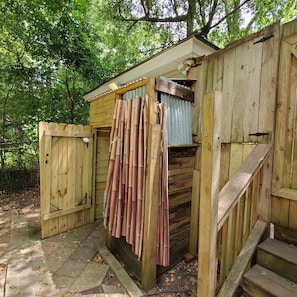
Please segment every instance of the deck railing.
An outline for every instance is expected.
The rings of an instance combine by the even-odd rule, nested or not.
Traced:
[[[204,95],[202,121],[201,173],[200,186],[199,227],[198,270],[198,290],[199,296],[214,297],[226,279],[233,266],[242,266],[237,260],[242,259],[241,250],[248,251],[249,256],[255,247],[254,234],[252,230],[257,219],[268,220],[264,209],[268,209],[269,193],[265,190],[269,189],[269,181],[271,144],[258,144],[219,193],[219,188],[221,143],[220,143],[222,100],[222,93],[215,91]],[[258,233],[263,235],[266,224],[262,223]],[[238,273],[233,271],[239,283],[240,278]],[[246,242],[252,245],[252,249],[247,248]],[[232,296],[232,294],[219,296]],[[247,258],[244,252],[245,262]]]
[[[219,193],[218,212],[218,287],[221,287],[224,281],[227,277],[239,254],[246,242],[255,224],[259,214],[258,210],[262,198],[266,200],[266,197],[263,197],[263,177],[271,150],[271,145],[267,144],[258,144],[240,167]]]

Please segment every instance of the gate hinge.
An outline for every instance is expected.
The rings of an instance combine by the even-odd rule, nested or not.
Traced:
[[[264,37],[261,39],[253,43],[254,44],[256,44],[264,42],[272,38],[273,37],[274,37],[273,33],[272,35],[265,37]]]
[[[254,133],[250,133],[249,136],[256,136],[256,137],[269,135],[269,133],[267,132],[258,132]]]

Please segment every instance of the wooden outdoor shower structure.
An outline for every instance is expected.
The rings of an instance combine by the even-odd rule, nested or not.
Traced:
[[[270,222],[275,225],[275,236],[297,243],[297,148],[297,20],[287,24],[276,23],[259,32],[230,44],[225,48],[206,56],[195,58],[185,80],[190,90],[165,80],[154,77],[141,79],[100,95],[90,101],[90,130],[84,129],[91,141],[88,146],[80,140],[81,150],[94,149],[94,159],[92,167],[93,176],[91,194],[85,190],[80,195],[86,199],[70,207],[77,210],[71,217],[88,218],[92,212],[95,219],[102,218],[110,149],[110,135],[114,118],[114,111],[117,100],[125,100],[139,96],[146,98],[148,127],[144,209],[143,237],[141,261],[134,256],[126,243],[107,234],[107,244],[111,251],[119,247],[140,279],[145,290],[154,286],[158,271],[156,263],[158,202],[161,175],[160,168],[161,138],[162,134],[157,107],[163,93],[192,103],[191,120],[192,143],[168,145],[168,187],[169,209],[170,263],[175,263],[188,251],[198,258],[198,286],[199,296],[232,296],[238,285],[245,269],[249,267],[256,244],[267,234]],[[47,206],[46,220],[58,220],[58,215]],[[72,134],[65,131],[63,136],[84,137],[80,132]],[[54,137],[44,143],[41,139],[41,147],[50,147]],[[58,136],[47,128],[43,135]],[[45,151],[40,160],[45,164],[47,155]],[[67,215],[71,211],[62,211],[63,205],[57,210]],[[93,196],[92,204],[88,199]],[[90,136],[91,130],[95,137]],[[178,130],[174,133],[184,133]]]

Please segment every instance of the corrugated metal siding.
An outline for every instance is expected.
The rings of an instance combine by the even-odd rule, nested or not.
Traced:
[[[192,112],[192,103],[174,96],[163,93],[161,93],[161,102],[164,102],[166,105],[167,118],[168,134],[168,145],[181,145],[192,144],[192,126],[191,122]]]
[[[123,97],[122,97],[124,101],[126,101],[130,99],[134,99],[137,96],[145,96],[147,92],[146,91],[146,86],[142,86],[142,87],[137,88],[129,91],[123,94]]]
[[[168,133],[168,145],[183,145],[192,144],[192,128],[191,124],[192,110],[192,103],[174,96],[163,93],[160,93],[160,100],[166,104],[167,119]],[[145,96],[147,93],[146,85],[138,88],[131,90],[123,94],[123,100],[133,99],[137,96]]]

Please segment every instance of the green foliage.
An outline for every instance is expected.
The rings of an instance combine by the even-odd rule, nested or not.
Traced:
[[[210,39],[217,44],[221,45],[225,45],[229,42],[262,28],[277,21],[287,22],[297,17],[297,2],[294,0],[278,0],[274,1],[268,0],[207,0],[201,1],[189,0],[185,1],[177,0],[135,0],[131,1],[127,0],[108,0],[107,2],[114,19],[116,19],[122,23],[127,22],[131,24],[136,24],[140,22],[149,22],[159,26],[167,26],[165,30],[179,38],[189,36],[194,33],[199,34]]]
[[[99,84],[140,62],[190,34],[201,34],[219,46],[223,46],[229,42],[257,30],[278,20],[285,22],[297,17],[296,0],[206,0],[202,1],[188,0],[72,0],[0,0],[0,168],[11,167],[36,167],[38,163],[38,155],[37,126],[39,121],[50,121],[67,123],[88,124],[88,105],[83,98],[84,94]]]
[[[37,164],[37,125],[40,120],[84,124],[88,123],[88,106],[82,97],[84,93],[102,81],[105,72],[94,44],[89,37],[89,24],[84,21],[88,6],[88,2],[71,0],[63,1],[27,0],[7,1],[1,0],[0,5],[0,24],[1,28],[0,41],[0,69],[3,74],[0,78],[0,119],[1,167],[10,166],[32,166]],[[11,154],[15,157],[8,158]],[[31,160],[34,155],[36,160]]]

